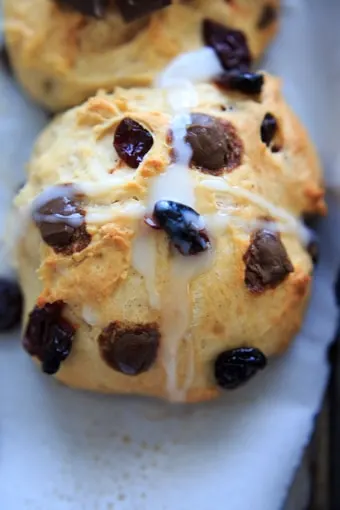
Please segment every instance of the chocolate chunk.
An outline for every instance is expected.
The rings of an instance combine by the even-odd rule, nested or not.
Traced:
[[[254,293],[260,293],[264,291],[268,288],[274,288],[286,279],[289,273],[293,272],[294,269],[290,261],[286,250],[278,234],[265,229],[254,232],[252,236],[250,245],[243,258],[246,267],[245,272],[245,283],[249,290]]]
[[[0,57],[1,65],[8,75],[12,75],[13,73],[12,65],[11,63],[9,54],[7,49],[5,45],[2,45],[0,48]]]
[[[24,348],[30,355],[38,358],[42,364],[42,370],[48,374],[55,374],[59,369],[60,365],[70,354],[75,333],[75,329],[71,323],[61,316],[65,304],[59,300],[55,302],[46,304],[42,307],[36,306],[30,314],[27,327],[24,335],[23,344]]]
[[[127,375],[134,376],[149,370],[156,360],[160,341],[160,334],[156,324],[134,325],[130,324],[126,325],[118,322],[114,322],[104,329],[98,339],[99,347],[101,355],[107,364],[115,370]]]
[[[153,145],[153,138],[149,131],[148,131],[140,124],[132,119],[127,117],[122,120],[117,127],[114,137],[114,146],[120,158],[128,165],[132,168],[137,168]]]
[[[227,351],[222,352],[217,358],[215,362],[215,378],[218,385],[224,389],[234,389],[247,382],[260,370],[264,369],[267,364],[267,358],[259,349],[246,347],[242,347]]]
[[[242,73],[225,73],[221,75],[217,78],[216,83],[222,87],[228,90],[232,90],[240,92],[244,94],[251,95],[257,95],[261,93],[264,82],[264,77],[261,73],[247,72]]]
[[[278,126],[276,118],[270,113],[267,113],[264,118],[262,122],[260,130],[262,143],[263,142],[268,146],[270,146],[278,130]]]
[[[144,16],[148,15],[157,10],[161,9],[170,5],[172,0],[116,0],[117,5],[125,21],[129,22]]]
[[[40,231],[43,240],[58,253],[63,253],[67,255],[81,251],[87,247],[91,240],[91,236],[87,233],[85,225],[85,213],[80,207],[72,193],[71,186],[59,186],[60,196],[52,199],[37,208],[33,210],[32,217]]]
[[[73,238],[75,228],[63,219],[69,217],[67,216],[77,215],[77,210],[73,203],[66,197],[61,197],[52,200],[38,209],[38,210],[34,215],[37,225],[39,226],[42,237],[47,244],[53,247],[58,248],[67,246],[72,243],[72,236]],[[47,220],[51,216],[51,221]]]
[[[7,331],[19,325],[21,317],[22,311],[22,295],[18,285],[15,281],[2,277],[0,279],[0,331],[2,332]]]
[[[192,151],[192,155],[191,164],[199,168],[203,171],[217,175],[224,171],[230,171],[241,164],[243,152],[243,144],[234,127],[230,122],[220,120],[209,115],[198,113],[194,113],[190,115],[191,123],[187,128],[187,132],[186,141],[190,144]]]
[[[274,6],[270,4],[266,4],[263,8],[257,23],[257,28],[261,30],[268,28],[269,26],[277,20],[278,14],[277,10]]]
[[[200,253],[209,249],[211,245],[208,235],[205,229],[202,217],[192,208],[183,204],[172,201],[164,200],[160,200],[155,205],[153,213],[153,218],[145,218],[145,222],[153,228],[162,228],[167,234],[170,241],[177,250],[184,256],[193,255]]]
[[[106,8],[108,4],[109,0],[54,0],[59,4],[64,7],[68,7],[75,10],[84,15],[93,17],[97,18],[101,18],[104,16]]]
[[[212,47],[216,53],[224,70],[228,72],[235,71],[242,73],[248,71],[250,68],[252,60],[246,37],[243,32],[229,28],[222,24],[216,22],[206,18],[203,22],[203,38],[206,45]]]

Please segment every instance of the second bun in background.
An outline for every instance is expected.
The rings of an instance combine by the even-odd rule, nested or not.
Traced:
[[[181,53],[194,50],[206,44],[204,33],[204,20],[211,20],[231,29],[231,34],[224,43],[230,46],[231,52],[238,53],[238,40],[245,36],[249,49],[249,60],[258,59],[276,32],[279,0],[208,0],[173,0],[170,5],[158,10],[139,10],[135,15],[122,9],[119,1],[88,0],[81,2],[75,0],[4,0],[5,37],[15,72],[19,80],[32,97],[51,111],[59,111],[80,103],[100,89],[113,90],[117,85],[127,87],[150,85],[158,73],[175,57]],[[157,4],[167,4],[171,2],[165,1]],[[145,5],[155,3],[148,1]],[[235,30],[242,32],[235,34]]]

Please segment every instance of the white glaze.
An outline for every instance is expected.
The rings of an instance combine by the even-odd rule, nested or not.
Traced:
[[[176,115],[172,124],[173,138],[173,145],[177,155],[177,162],[169,165],[167,171],[155,178],[150,186],[148,202],[148,208],[151,212],[156,202],[163,199],[176,201],[194,208],[195,203],[194,186],[192,179],[188,170],[188,165],[191,158],[191,150],[189,145],[185,143],[183,139],[186,133],[186,126],[190,120],[188,115]]]
[[[189,356],[186,360],[185,372],[186,376],[183,384],[180,388],[177,378],[178,360],[178,351],[181,343],[190,341],[186,336],[190,323],[191,317],[192,304],[190,300],[190,284],[193,279],[209,269],[213,261],[213,252],[210,250],[201,254],[189,257],[184,257],[177,253],[173,255],[168,282],[162,295],[162,305],[161,312],[163,341],[162,342],[162,356],[167,378],[167,390],[170,399],[177,402],[185,401],[187,392],[191,386],[194,375],[194,352],[193,347],[188,349]]]
[[[35,210],[38,209],[50,201],[61,197],[65,197],[70,199],[73,198],[78,189],[76,183],[69,186],[65,185],[58,185],[46,187],[40,194],[36,196],[31,205],[31,210]]]
[[[159,293],[157,289],[156,280],[156,271],[157,253],[156,238],[153,231],[150,228],[143,225],[134,240],[132,252],[132,258],[131,262],[135,270],[139,272],[144,278],[144,280],[149,299],[150,306],[154,309],[160,309],[161,306]]]
[[[214,50],[208,47],[204,47],[195,51],[185,53],[180,55],[173,60],[158,78],[156,81],[156,87],[165,88],[171,87],[173,83],[177,83],[182,80],[184,83],[201,82],[206,82],[219,75],[223,70]]]
[[[31,207],[31,211],[34,215],[35,221],[38,221],[52,223],[65,223],[75,228],[81,226],[84,220],[84,216],[77,212],[67,216],[60,214],[41,214],[37,212],[38,209],[53,200],[65,197],[70,199],[74,198],[76,191],[76,187],[72,186],[64,186],[58,185],[56,186],[48,187],[33,200]]]
[[[91,326],[95,326],[98,325],[98,316],[96,312],[89,306],[88,305],[84,305],[82,309],[82,316],[84,321]]]
[[[219,193],[223,192],[231,194],[238,197],[243,198],[256,205],[278,219],[282,221],[288,231],[291,231],[299,236],[302,242],[306,245],[310,242],[310,232],[301,221],[284,209],[277,206],[268,201],[259,195],[242,188],[229,185],[223,178],[216,178],[213,180],[209,180],[209,179],[201,181],[200,185],[210,189],[218,191]]]
[[[121,217],[126,217],[134,219],[139,219],[143,218],[146,210],[144,206],[138,201],[133,201],[131,200],[124,203],[120,203],[115,206],[113,205],[103,206],[102,207],[98,206],[94,207],[89,205],[86,209],[86,222],[89,224],[96,224],[98,225],[107,223]]]
[[[198,104],[197,92],[189,80],[207,79],[221,70],[216,63],[216,58],[209,48],[198,53],[210,62],[213,55],[212,68],[202,64],[190,66],[194,54],[185,55],[174,61],[158,79],[158,85],[164,87],[168,103],[174,115],[171,125],[173,147],[177,161],[169,165],[167,171],[153,179],[149,191],[147,210],[151,214],[156,202],[163,199],[179,202],[195,209],[195,186],[189,168],[192,153],[190,145],[185,142],[187,124],[191,123],[189,110]],[[188,357],[185,369],[187,373],[181,388],[177,377],[178,359],[178,350],[181,342],[187,341],[186,334],[190,325],[192,305],[190,301],[189,285],[192,280],[206,270],[212,264],[212,251],[186,258],[173,249],[171,254],[169,276],[160,300],[161,306],[162,358],[167,378],[167,389],[170,400],[185,401],[187,391],[191,386],[194,374],[193,345],[187,345]],[[158,308],[159,299],[153,295],[155,287],[156,255],[156,232],[150,232],[147,236],[141,232],[135,242],[133,259],[134,267],[144,276],[151,306]],[[201,222],[204,227],[204,221],[202,217]]]
[[[189,300],[189,284],[193,277],[200,272],[200,257],[190,257],[190,264],[175,249],[170,264],[170,272],[168,284],[163,292],[161,303],[162,356],[167,378],[167,390],[170,399],[176,401],[184,401],[186,396],[186,388],[190,386],[191,381],[186,381],[185,387],[180,388],[177,379],[178,357],[178,351],[180,343],[183,339],[190,324],[191,314],[191,304]],[[158,200],[168,199],[194,207],[195,203],[194,184],[188,170],[192,152],[190,146],[185,143],[186,127],[190,121],[189,115],[184,113],[175,115],[171,126],[173,138],[173,145],[176,155],[176,162],[170,165],[166,172],[155,178],[152,184],[149,197],[149,206],[151,211]],[[190,83],[187,89],[183,89],[176,103],[176,94],[173,89],[168,95],[171,106],[177,112],[177,107],[182,109],[186,98],[191,107],[196,91],[192,95]],[[188,359],[188,365],[193,364],[193,360]]]
[[[57,223],[66,223],[74,228],[81,226],[84,220],[84,216],[78,213],[75,213],[67,216],[55,213],[56,214],[47,215],[43,214],[39,214],[35,212],[34,217],[36,222]]]
[[[217,237],[224,232],[225,232],[228,226],[231,221],[231,217],[227,213],[223,212],[216,212],[218,213],[204,215],[205,224],[208,232],[213,234],[216,238]]]
[[[89,197],[99,197],[104,195],[108,195],[111,200],[115,197],[111,194],[115,190],[121,191],[122,187],[129,183],[133,181],[133,177],[130,172],[122,172],[118,175],[114,175],[106,178],[99,181],[86,181],[80,182],[75,183],[78,192],[85,195]]]
[[[191,180],[187,170],[188,162],[191,156],[190,147],[184,144],[182,137],[184,136],[186,123],[188,122],[188,115],[176,117],[173,127],[173,136],[174,144],[178,153],[178,163],[170,165],[167,171],[155,178],[153,180],[149,187],[149,194],[146,208],[148,214],[152,214],[156,202],[161,199],[174,200],[192,205],[194,201],[194,195]],[[146,288],[148,293],[150,306],[155,309],[161,309],[160,297],[156,285],[156,271],[157,249],[155,233],[149,228],[142,226],[133,243],[132,258],[132,265],[144,278]],[[178,182],[181,182],[181,186],[178,186]]]

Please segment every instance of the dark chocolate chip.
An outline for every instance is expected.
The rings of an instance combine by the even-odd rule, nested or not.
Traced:
[[[230,171],[241,164],[243,152],[243,144],[234,127],[230,122],[220,120],[209,115],[198,113],[194,113],[190,115],[191,124],[187,126],[187,132],[186,141],[190,144],[192,151],[192,155],[191,164],[209,173],[218,174],[224,171]]]
[[[69,224],[63,219],[69,217],[67,216],[77,215],[77,210],[74,204],[66,197],[61,197],[52,200],[42,206],[34,213],[34,217],[39,228],[43,239],[50,246],[58,248],[67,246],[72,243],[72,239],[75,229],[70,222]],[[51,217],[51,221],[47,221],[49,217]]]
[[[267,364],[267,358],[259,349],[246,347],[242,347],[227,351],[222,352],[217,358],[215,362],[215,378],[218,385],[224,389],[234,389],[245,383],[255,375],[260,370],[264,369]]]
[[[22,311],[22,295],[18,284],[14,281],[1,277],[0,280],[0,332],[7,331],[19,325],[21,317]]]
[[[7,49],[5,45],[2,45],[0,48],[0,61],[3,68],[9,76],[13,74],[12,64],[11,63],[9,54]]]
[[[209,249],[211,245],[208,235],[205,229],[202,217],[192,208],[183,204],[172,201],[164,200],[160,200],[155,205],[153,213],[153,218],[145,218],[145,222],[150,226],[154,228],[160,228],[165,231],[174,247],[184,256],[193,255],[200,253]]]
[[[120,158],[128,165],[132,168],[137,168],[153,145],[153,138],[149,131],[145,129],[142,125],[130,118],[124,118],[117,127],[114,137],[114,146]]]
[[[269,288],[274,288],[286,279],[289,273],[293,272],[294,269],[290,261],[286,250],[278,234],[268,230],[264,229],[256,231],[252,236],[250,245],[243,258],[246,267],[245,272],[245,284],[251,292],[260,293]]]
[[[68,7],[84,15],[98,18],[102,18],[104,16],[106,8],[108,4],[109,0],[54,0],[59,4],[64,7]]]
[[[58,253],[70,254],[81,251],[87,247],[92,237],[87,233],[85,223],[85,214],[77,202],[73,194],[70,186],[60,186],[60,196],[52,199],[32,211],[32,217],[40,231],[43,240]]]
[[[42,364],[42,369],[45,373],[52,374],[56,373],[59,369],[60,365],[70,354],[75,333],[75,329],[71,323],[62,317],[62,312],[65,305],[62,301],[46,304],[42,307],[36,306],[30,314],[27,327],[24,335],[23,346],[30,355],[38,358]]]
[[[266,114],[262,122],[260,130],[261,138],[262,142],[266,144],[268,146],[270,146],[278,130],[278,126],[276,118],[270,113],[266,113]]]
[[[247,72],[242,73],[225,73],[219,76],[216,81],[217,84],[228,90],[233,90],[249,95],[257,95],[261,93],[264,82],[264,77],[261,73]]]
[[[261,30],[263,30],[267,28],[273,23],[277,20],[278,14],[277,10],[274,6],[270,4],[266,4],[263,8],[257,23],[257,28]]]
[[[246,37],[243,32],[229,28],[222,24],[216,22],[206,18],[203,22],[203,38],[206,45],[213,48],[222,66],[226,72],[236,71],[241,73],[249,70],[252,62],[251,56]]]
[[[116,0],[117,5],[125,21],[129,22],[142,17],[148,15],[157,10],[159,10],[170,5],[172,0]]]
[[[156,360],[160,341],[160,334],[156,324],[134,325],[130,324],[126,325],[118,322],[114,322],[104,329],[98,339],[100,352],[102,357],[109,366],[125,375],[134,376],[149,370]]]

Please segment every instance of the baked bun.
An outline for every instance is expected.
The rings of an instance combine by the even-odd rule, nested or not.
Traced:
[[[16,199],[17,210],[27,221],[18,249],[20,278],[25,298],[24,346],[44,370],[69,386],[103,392],[149,395],[177,401],[201,401],[216,397],[223,388],[233,388],[245,382],[267,363],[267,359],[284,351],[300,327],[309,295],[313,265],[309,247],[309,233],[302,221],[303,215],[325,214],[324,194],[319,163],[313,146],[300,123],[283,100],[278,79],[265,75],[261,94],[253,97],[225,91],[212,84],[193,85],[189,97],[195,97],[195,105],[184,115],[173,110],[173,95],[181,92],[162,89],[117,89],[113,95],[101,94],[57,117],[38,138],[28,169],[28,182]]]
[[[52,111],[62,110],[80,103],[101,89],[111,91],[117,86],[129,87],[150,85],[159,71],[171,60],[180,53],[194,50],[207,43],[204,34],[204,19],[222,23],[222,28],[228,27],[232,32],[227,43],[235,52],[240,37],[239,32],[235,37],[234,30],[241,31],[248,43],[251,60],[259,57],[277,30],[278,0],[234,0],[230,2],[223,0],[172,0],[171,5],[166,6],[171,1],[153,0],[140,2],[144,7],[127,7],[128,2],[116,0],[95,0],[4,0],[5,35],[12,62],[17,76],[24,87],[37,101]],[[152,10],[152,4],[165,5],[164,9]]]

